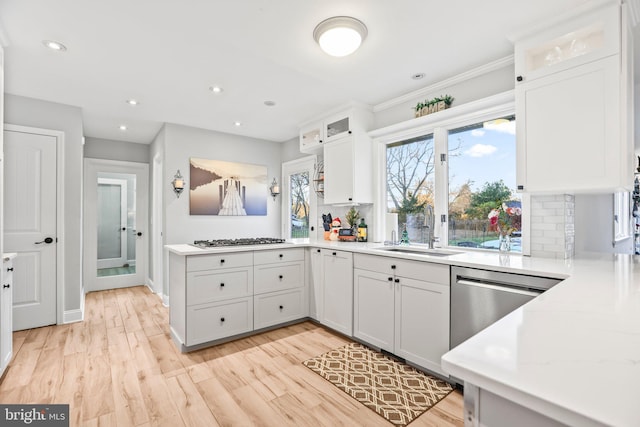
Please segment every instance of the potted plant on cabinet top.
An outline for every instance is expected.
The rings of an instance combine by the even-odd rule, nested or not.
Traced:
[[[423,102],[418,102],[414,108],[415,112],[415,117],[419,117],[443,110],[450,107],[454,99],[454,98],[449,95],[441,95],[440,97],[436,97],[430,100],[426,100]]]

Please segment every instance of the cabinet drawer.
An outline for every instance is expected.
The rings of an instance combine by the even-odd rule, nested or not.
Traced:
[[[190,256],[187,257],[187,271],[198,271],[222,268],[233,268],[253,265],[253,252],[244,252],[242,253],[234,253],[214,254]]]
[[[304,285],[304,266],[303,262],[294,262],[296,263],[263,265],[254,267],[254,293],[257,294],[300,287]]]
[[[292,291],[277,292],[256,296],[254,297],[255,329],[258,329],[286,322],[303,318],[308,314],[306,309],[304,288],[300,288]]]
[[[186,345],[189,346],[203,343],[251,331],[253,328],[253,299],[249,297],[241,299],[230,301],[192,306],[187,308],[187,322]]]
[[[395,276],[411,278],[436,283],[449,284],[449,267],[448,265],[417,261],[410,261],[389,257],[370,255],[354,254],[354,268],[388,274],[394,274]]]
[[[193,272],[187,273],[187,289],[186,302],[187,306],[192,305],[243,297],[252,296],[253,292],[253,268],[243,268],[241,269],[213,270]]]
[[[296,248],[294,249],[272,250],[258,251],[254,252],[254,264],[257,265],[298,261],[304,261],[304,248]]]

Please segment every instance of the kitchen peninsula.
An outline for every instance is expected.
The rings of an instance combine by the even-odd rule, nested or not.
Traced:
[[[203,249],[188,245],[170,245],[166,247],[174,261],[180,263],[193,256],[253,251],[292,250],[306,249],[306,257],[311,249],[320,248],[472,268],[560,278],[565,280],[444,355],[442,359],[442,371],[465,382],[465,398],[472,398],[474,391],[487,403],[493,398],[503,401],[500,414],[503,423],[509,423],[508,413],[523,421],[523,412],[530,413],[539,424],[541,413],[545,423],[554,420],[568,425],[593,426],[604,425],[631,426],[640,424],[640,415],[635,409],[640,383],[640,267],[634,257],[626,255],[596,254],[561,260],[470,251],[444,257],[415,254],[396,254],[380,250],[381,243],[318,242],[255,247]],[[174,294],[172,287],[171,312],[180,309],[181,296]],[[483,418],[482,404],[475,406],[474,413],[464,415]]]

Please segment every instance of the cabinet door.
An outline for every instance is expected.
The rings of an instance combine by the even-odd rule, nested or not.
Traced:
[[[395,354],[424,368],[446,375],[442,369],[440,360],[442,355],[449,350],[449,325],[450,291],[449,285],[444,285],[404,278],[400,277],[396,288],[395,309]]]
[[[354,269],[354,336],[372,345],[391,352],[394,352],[394,279],[392,273],[386,274],[356,269]]]
[[[299,141],[300,151],[306,153],[317,153],[322,151],[322,145],[324,141],[323,131],[323,123],[317,122],[300,129]]]
[[[321,321],[322,306],[323,298],[323,291],[322,250],[317,248],[310,248],[309,257],[310,255],[309,294],[309,315],[313,320]]]
[[[353,334],[353,267],[352,254],[349,252],[327,250],[322,249],[322,257],[324,281],[323,286],[323,306],[322,323],[331,328],[350,336]]]
[[[518,85],[516,89],[517,144],[517,183],[519,189],[529,192],[564,192],[610,190],[631,185],[633,177],[623,177],[627,151],[624,147],[629,141],[621,141],[619,57],[615,56]]]
[[[12,261],[7,261],[3,263],[4,270],[2,288],[0,288],[0,376],[10,362],[12,355],[12,335],[13,331],[12,322],[12,295],[13,289],[12,284],[13,278]]]
[[[325,178],[324,184],[325,190],[325,204],[334,204],[355,202],[353,195],[354,190],[353,186],[354,180],[354,163],[353,138],[348,138],[324,146],[324,156]]]
[[[349,135],[352,133],[351,127],[353,122],[353,117],[348,113],[343,113],[330,117],[324,121],[324,131],[326,142],[332,142]]]

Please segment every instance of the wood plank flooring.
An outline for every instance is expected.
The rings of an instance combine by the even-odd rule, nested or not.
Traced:
[[[388,422],[301,364],[305,360],[348,343],[347,339],[310,322],[294,325],[191,353],[181,354],[169,338],[168,311],[145,286],[88,293],[85,305],[85,322],[14,332],[14,357],[0,385],[0,403],[70,403],[71,426],[392,426]],[[411,427],[434,426],[462,426],[463,405],[461,393],[455,391],[412,423]]]

